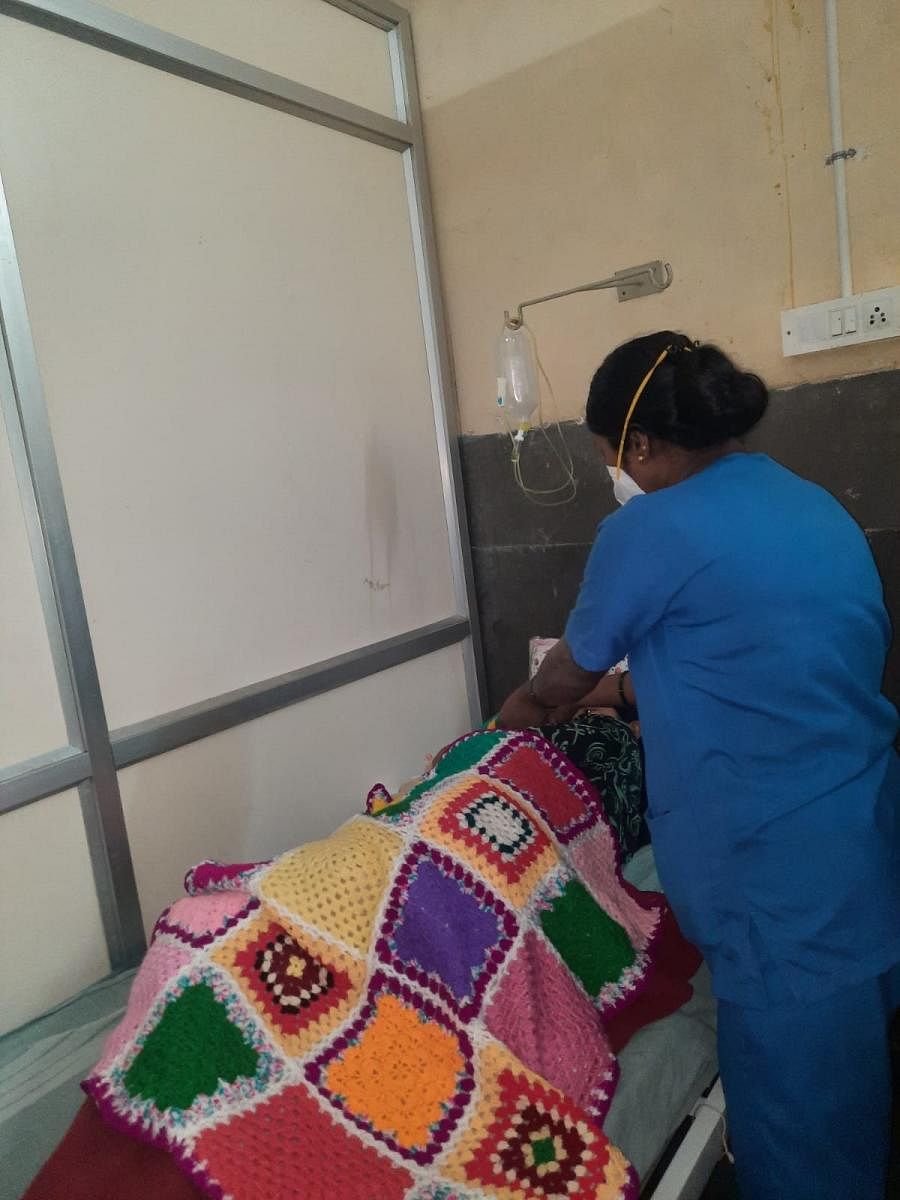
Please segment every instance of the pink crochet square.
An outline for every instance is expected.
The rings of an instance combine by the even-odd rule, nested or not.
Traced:
[[[605,823],[581,838],[568,852],[573,866],[608,915],[624,927],[637,947],[644,948],[657,930],[661,917],[662,903],[650,903],[644,908],[620,882],[617,867],[617,852],[612,834]],[[647,893],[648,902],[659,898]]]
[[[258,906],[258,901],[244,892],[215,892],[210,894],[186,897],[177,901],[161,915],[154,930],[154,938],[161,934],[167,934],[191,946],[204,947],[236,925],[241,919]]]
[[[192,955],[188,950],[167,943],[157,942],[151,946],[133,982],[125,1014],[122,1020],[106,1041],[101,1059],[93,1073],[98,1074],[106,1070],[123,1047],[130,1044],[160,991],[172,980],[191,959]]]
[[[529,931],[513,961],[509,965],[488,1009],[486,1022],[489,1032],[517,1056],[523,1064],[602,1120],[611,1101],[618,1072],[618,1068],[601,1023],[599,1014],[565,967],[536,933]]]

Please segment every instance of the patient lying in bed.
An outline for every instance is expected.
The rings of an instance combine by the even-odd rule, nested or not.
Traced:
[[[621,804],[640,809],[640,751],[628,727],[610,718],[582,716],[539,733],[475,732],[446,748],[427,774],[397,798],[373,789],[368,811],[329,837],[262,864],[200,864],[186,878],[187,895],[163,914],[132,990],[128,1011],[85,1086],[108,1124],[164,1153],[141,1159],[140,1179],[107,1172],[94,1117],[79,1117],[76,1149],[65,1142],[28,1195],[44,1198],[62,1174],[69,1200],[160,1194],[151,1173],[162,1172],[172,1196],[172,1161],[184,1174],[183,1194],[254,1200],[295,1196],[310,1200],[468,1197],[500,1187],[514,1200],[555,1196],[603,1200],[635,1192],[632,1169],[601,1132],[617,1078],[615,1053],[638,1027],[677,1008],[687,999],[698,956],[682,940],[661,896],[636,892],[621,880],[619,846],[600,797],[576,762]],[[548,738],[567,742],[567,757]]]

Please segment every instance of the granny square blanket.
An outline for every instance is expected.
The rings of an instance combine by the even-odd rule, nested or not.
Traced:
[[[638,996],[647,975],[664,906],[662,897],[640,901],[620,878],[617,847],[592,786],[538,734],[480,730],[454,743],[400,800],[374,788],[367,809],[328,837],[261,864],[200,864],[186,878],[187,893],[160,917],[124,1016],[85,1086],[109,1123],[168,1151],[202,1193],[219,1200],[628,1200],[637,1195],[636,1173],[601,1130],[618,1075],[603,1023]]]

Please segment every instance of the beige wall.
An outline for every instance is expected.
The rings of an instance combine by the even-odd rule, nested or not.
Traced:
[[[658,256],[672,262],[676,281],[665,295],[620,305],[611,293],[577,297],[535,310],[530,317],[564,417],[580,414],[590,373],[607,350],[630,335],[670,326],[719,342],[776,386],[871,371],[900,364],[898,341],[784,360],[780,351],[780,310],[838,294],[832,175],[823,160],[830,149],[821,0],[406,0],[412,10],[439,244],[465,432],[495,431],[493,348],[505,308],[528,296],[570,286]],[[853,268],[857,291],[900,283],[900,106],[896,103],[900,16],[898,0],[839,0],[845,138],[861,152],[848,166]]]

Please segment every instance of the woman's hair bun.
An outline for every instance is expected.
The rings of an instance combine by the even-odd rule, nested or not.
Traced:
[[[743,371],[716,345],[695,343],[679,332],[663,331],[630,341],[617,348],[604,361],[591,382],[585,418],[592,431],[618,444],[634,392],[665,350],[665,354],[652,373],[631,417],[629,427],[684,447],[701,449],[744,436],[762,419],[768,404],[768,389],[758,375]]]
[[[759,423],[766,411],[768,403],[768,389],[760,377],[752,373],[741,371],[716,345],[704,344],[692,349],[679,349],[672,354],[676,423],[682,444],[708,445],[744,436]]]

